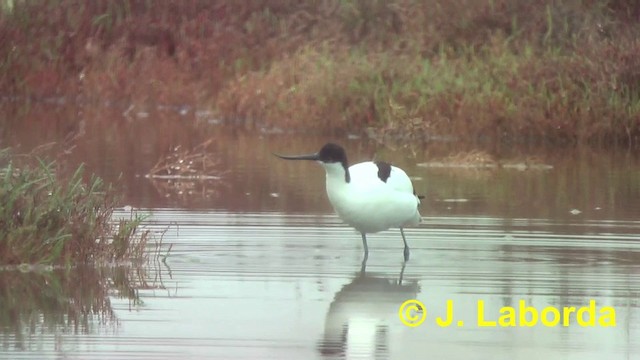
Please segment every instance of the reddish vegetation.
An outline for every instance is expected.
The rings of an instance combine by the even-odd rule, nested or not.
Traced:
[[[640,9],[621,0],[568,1],[564,2],[513,0],[477,1],[356,0],[305,2],[290,0],[237,1],[233,0],[154,1],[134,0],[94,1],[54,0],[42,2],[20,1],[5,3],[0,19],[0,95],[19,95],[31,100],[63,95],[90,103],[106,101],[142,107],[179,104],[213,109],[223,118],[270,126],[322,131],[346,131],[374,127],[377,136],[402,136],[418,141],[445,136],[472,139],[547,141],[551,143],[637,142],[640,130]]]

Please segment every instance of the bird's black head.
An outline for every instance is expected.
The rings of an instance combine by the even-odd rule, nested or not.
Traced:
[[[321,149],[318,153],[318,160],[324,163],[342,163],[346,169],[347,165],[347,159],[345,151],[341,146],[333,143],[326,143]]]

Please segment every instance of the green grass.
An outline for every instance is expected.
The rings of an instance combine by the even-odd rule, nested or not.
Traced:
[[[29,156],[18,157],[10,155],[9,150],[3,150],[0,154],[0,163],[5,164],[0,171],[0,265],[29,263],[69,265],[130,260],[143,258],[148,233],[136,231],[143,218],[137,216],[130,220],[122,220],[117,224],[113,224],[112,215],[115,202],[113,187],[105,185],[101,179],[93,175],[86,176],[82,165],[68,177],[56,173],[56,163]]]

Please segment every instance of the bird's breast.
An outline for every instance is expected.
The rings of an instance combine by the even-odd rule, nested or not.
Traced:
[[[394,227],[402,227],[417,216],[417,198],[412,194],[396,190],[382,183],[361,183],[353,181],[349,183],[335,183],[327,181],[327,192],[330,202],[341,219],[361,232],[370,233],[382,231]]]

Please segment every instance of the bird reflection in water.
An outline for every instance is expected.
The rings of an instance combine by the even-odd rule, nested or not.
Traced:
[[[403,263],[398,277],[381,274],[367,274],[366,269],[366,261],[364,261],[360,271],[350,283],[345,285],[335,296],[326,315],[324,334],[318,345],[318,350],[324,358],[345,359],[353,357],[363,358],[384,359],[389,357],[389,326],[396,323],[400,324],[398,317],[399,306],[406,300],[416,298],[420,286],[417,281],[403,282],[406,261]]]

